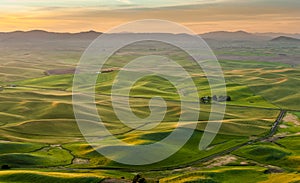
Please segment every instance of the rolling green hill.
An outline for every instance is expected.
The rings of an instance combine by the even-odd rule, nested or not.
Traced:
[[[0,171],[0,182],[98,182],[108,177],[120,179],[123,175],[126,179],[132,179],[136,173],[142,173],[149,181],[174,182],[270,182],[280,180],[299,181],[299,128],[297,121],[299,117],[299,92],[300,88],[299,73],[299,67],[280,63],[237,60],[220,60],[227,85],[227,94],[233,99],[227,103],[226,112],[219,132],[210,146],[204,151],[198,150],[198,145],[208,121],[211,108],[211,104],[201,104],[199,119],[195,121],[188,120],[179,128],[186,129],[189,124],[196,123],[197,127],[191,138],[180,150],[170,157],[158,163],[142,166],[131,166],[119,164],[104,157],[89,145],[82,136],[74,118],[72,102],[72,93],[73,73],[46,76],[44,72],[50,69],[67,69],[74,68],[79,53],[59,52],[49,52],[39,58],[46,64],[42,68],[40,61],[29,59],[37,57],[38,53],[31,53],[25,56],[29,61],[19,65],[17,61],[8,62],[0,66],[1,85],[3,89],[0,93],[0,165],[9,165],[13,170]],[[167,112],[161,124],[148,131],[142,131],[134,130],[120,122],[113,109],[110,96],[112,85],[116,76],[121,71],[115,70],[111,72],[99,74],[95,89],[96,103],[99,114],[109,131],[117,137],[130,144],[137,145],[154,143],[168,136],[176,126],[181,112],[179,94],[171,83],[164,79],[153,75],[142,78],[135,83],[130,91],[130,106],[136,116],[144,118],[150,114],[148,103],[151,98],[158,95],[165,99],[168,107]],[[187,56],[177,50],[165,51],[166,47],[162,46],[155,49],[171,57],[183,66],[191,75],[197,87],[199,97],[211,95],[207,80],[201,69],[194,69],[196,63],[191,63]],[[290,111],[286,113],[295,115],[296,120],[281,122],[276,135],[257,142],[252,140],[264,137],[268,135],[281,109]],[[108,61],[106,68],[114,67],[118,68],[126,65],[126,59],[132,59],[141,55],[132,55],[130,48],[126,48]],[[218,157],[229,153],[233,160],[229,162],[222,162],[217,166],[209,161],[215,161],[220,163]],[[21,52],[10,56],[23,60],[26,53]],[[127,96],[120,95],[117,102],[124,102]],[[280,173],[272,174],[274,169],[279,169]],[[188,111],[199,110],[190,107]],[[231,148],[237,148],[236,150],[228,152]],[[187,97],[190,90],[186,89]],[[184,80],[181,86],[186,86]]]

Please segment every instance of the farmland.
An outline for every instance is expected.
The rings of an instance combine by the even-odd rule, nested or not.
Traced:
[[[163,161],[148,165],[140,166],[123,165],[108,159],[100,154],[87,143],[79,130],[74,116],[72,102],[72,85],[74,76],[72,72],[56,72],[52,75],[45,75],[45,71],[59,69],[69,71],[75,67],[84,48],[90,42],[82,42],[80,47],[72,47],[68,50],[57,48],[52,42],[42,46],[38,43],[29,50],[20,45],[18,49],[1,49],[0,84],[4,88],[0,93],[0,165],[8,165],[13,169],[0,171],[0,182],[98,182],[109,178],[131,180],[137,172],[150,181],[171,182],[260,182],[270,182],[280,179],[295,182],[300,180],[299,171],[300,158],[299,113],[300,83],[299,73],[300,67],[292,63],[248,60],[220,59],[226,82],[227,95],[233,99],[227,103],[225,115],[220,130],[210,146],[204,152],[198,149],[199,143],[209,119],[211,104],[200,104],[200,116],[197,121],[186,121],[186,125],[179,127],[184,129],[191,123],[196,123],[197,127],[188,142],[176,153]],[[151,130],[143,131],[133,131],[119,120],[114,111],[110,95],[113,83],[120,70],[114,69],[110,72],[99,74],[95,88],[96,105],[100,116],[110,132],[123,141],[133,145],[152,144],[165,138],[175,129],[181,113],[179,94],[171,83],[165,79],[154,76],[147,76],[137,81],[130,90],[130,104],[134,114],[141,118],[147,117],[151,112],[148,105],[150,98],[160,96],[166,101],[168,108],[163,120],[160,124]],[[194,69],[195,65],[186,54],[175,48],[169,48],[169,45],[157,45],[151,42],[150,49],[146,46],[142,52],[133,54],[131,50],[141,47],[140,43],[119,51],[107,63],[104,68],[121,68],[130,60],[147,53],[152,53],[154,48],[156,53],[167,55],[183,66],[190,74],[195,83],[200,97],[211,95],[207,79],[201,69]],[[273,57],[279,48],[273,44],[275,51],[268,54],[270,48],[260,48],[248,53],[238,48],[233,50],[223,49],[215,49],[216,54],[224,55],[245,56],[259,55],[267,57]],[[273,125],[281,110],[287,111],[274,136],[268,136]],[[125,100],[127,96],[118,96],[119,103]],[[219,158],[223,156],[227,157],[226,161]],[[286,54],[295,54],[289,50]],[[228,152],[232,147],[237,149]],[[190,108],[191,111],[199,109]],[[73,45],[71,41],[68,46]]]

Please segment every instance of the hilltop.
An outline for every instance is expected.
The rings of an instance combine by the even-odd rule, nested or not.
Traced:
[[[267,40],[272,39],[268,36],[262,36],[254,35],[254,34],[243,31],[230,32],[226,31],[218,31],[214,32],[210,32],[199,35],[205,39],[212,39],[224,41],[225,40],[234,41],[238,41],[263,40]]]
[[[25,41],[44,40],[66,40],[70,39],[79,40],[85,40],[96,39],[99,35],[103,34],[101,32],[91,31],[75,33],[65,33],[49,32],[42,30],[34,30],[30,31],[22,31],[6,32],[0,33],[0,41],[5,41],[7,42],[16,41],[20,42]]]
[[[284,36],[280,36],[271,40],[273,42],[300,42],[300,39],[293,38],[291,37]]]
[[[59,40],[81,40],[83,41],[87,40],[89,41],[97,38],[97,37],[103,33],[92,30],[84,32],[72,33],[64,32],[66,33],[50,32],[42,30],[32,30],[30,31],[22,31],[4,32],[0,32],[0,42],[12,42],[35,41],[39,41],[44,40],[48,41]],[[200,34],[198,35],[206,40],[229,41],[270,41],[268,40],[275,41],[299,41],[297,34],[275,33],[251,33],[239,30],[241,31],[229,32],[231,31],[217,31]]]

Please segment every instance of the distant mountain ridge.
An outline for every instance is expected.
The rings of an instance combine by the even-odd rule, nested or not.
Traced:
[[[72,33],[63,33],[49,32],[41,30],[33,30],[31,31],[20,31],[8,32],[4,32],[0,33],[0,41],[4,41],[15,40],[21,41],[40,40],[54,40],[75,39],[94,39],[98,37],[98,36],[102,34],[101,32],[90,31],[86,32]]]
[[[276,38],[282,36],[290,37],[298,39],[300,39],[300,33],[298,34],[294,33],[296,34],[282,33],[276,33],[270,32],[268,33],[254,33],[255,35],[262,36],[268,36],[274,38]]]
[[[299,42],[300,44],[300,39],[298,39],[290,37],[285,36],[282,36],[275,38],[270,41],[275,42]]]
[[[258,36],[251,33],[250,33],[243,31],[230,32],[226,31],[215,31],[217,32],[212,32],[201,34],[200,36],[205,39],[226,40],[237,41],[238,41],[263,40],[270,40],[271,38],[272,37],[264,36]]]
[[[43,40],[82,40],[91,40],[95,39],[103,33],[90,30],[92,31],[73,33],[64,33],[50,32],[42,30],[33,30],[31,31],[24,31],[4,32],[0,32],[0,41],[31,41],[38,40],[36,41]],[[290,41],[295,41],[294,39],[300,39],[300,34],[272,33],[251,33],[243,31],[230,32],[228,31],[218,31],[214,32],[210,32],[198,35],[207,40],[228,41],[255,41],[259,40],[268,41],[272,40],[273,42],[278,36],[281,40]]]

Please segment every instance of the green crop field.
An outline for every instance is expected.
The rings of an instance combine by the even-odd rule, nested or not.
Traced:
[[[79,129],[75,120],[72,102],[72,87],[74,74],[67,69],[74,69],[83,50],[88,44],[84,41],[82,48],[73,50],[56,50],[55,45],[51,45],[48,50],[30,49],[0,50],[0,54],[11,53],[0,59],[0,84],[2,88],[0,95],[0,165],[8,165],[12,170],[0,170],[0,182],[8,183],[35,182],[54,182],[77,183],[109,181],[113,182],[124,181],[130,182],[135,175],[139,173],[150,182],[272,182],[279,180],[290,182],[300,181],[300,146],[299,97],[300,84],[299,73],[300,67],[280,62],[265,62],[252,60],[236,60],[224,59],[220,60],[226,83],[227,94],[232,100],[226,103],[226,109],[221,127],[216,137],[206,150],[199,150],[198,146],[207,125],[216,121],[208,121],[212,104],[201,104],[199,109],[190,107],[185,113],[200,110],[198,120],[186,120],[179,128],[186,129],[192,124],[196,124],[196,128],[188,142],[174,154],[163,161],[148,165],[138,166],[123,165],[108,159],[99,153],[86,142]],[[196,65],[186,54],[177,48],[171,48],[167,45],[156,45],[152,43],[156,50],[144,48],[139,44],[124,48],[109,59],[104,68],[114,68],[113,72],[99,73],[95,87],[95,103],[100,117],[109,131],[124,142],[134,145],[152,144],[165,138],[177,127],[177,123],[182,113],[180,106],[180,93],[168,80],[152,75],[141,78],[130,88],[129,102],[131,109],[135,115],[141,118],[145,118],[150,115],[149,100],[153,97],[160,96],[166,101],[167,110],[162,122],[151,130],[144,131],[134,130],[122,123],[115,113],[112,105],[111,90],[117,76],[120,72],[119,68],[123,67],[128,61],[148,53],[158,52],[171,58],[181,65],[189,73],[197,88],[199,97],[210,96],[211,93],[207,78],[201,69],[195,69]],[[279,48],[275,47],[273,51],[268,48],[258,48],[248,52],[245,48],[233,49],[214,50],[216,54],[221,55],[254,56],[271,57],[275,55]],[[287,111],[279,123],[273,135],[269,136],[277,118],[281,111]],[[181,85],[185,90],[188,102],[193,103],[191,91],[184,80]],[[127,96],[121,94],[116,97],[119,103],[125,102]],[[286,54],[296,54],[297,48],[286,50]],[[57,69],[63,73],[57,74],[44,74]],[[143,50],[139,53],[133,54],[132,50],[138,48]],[[219,105],[225,103],[213,101],[213,104]]]
[[[53,172],[49,172],[43,171],[45,172],[26,170],[12,170],[14,171],[10,171],[0,172],[0,181],[4,183],[14,182],[15,183],[29,183],[33,182],[38,183],[49,182],[66,183],[64,182],[76,183],[80,182],[81,183],[97,183],[104,179],[103,178],[103,177],[95,175],[96,174],[90,173],[73,173]]]

